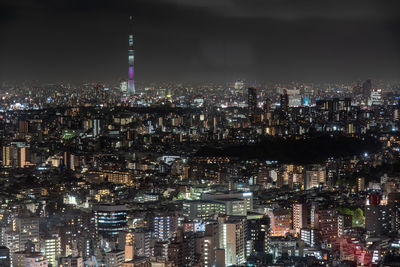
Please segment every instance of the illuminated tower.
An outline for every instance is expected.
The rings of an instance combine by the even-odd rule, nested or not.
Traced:
[[[129,70],[128,89],[128,91],[130,95],[134,95],[135,93],[134,74],[134,59],[135,53],[133,41],[134,40],[133,35],[133,31],[132,27],[133,19],[131,15],[130,17],[130,23],[129,42],[128,54]]]

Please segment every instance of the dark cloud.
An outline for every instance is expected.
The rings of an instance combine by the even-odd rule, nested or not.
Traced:
[[[329,80],[362,78],[367,76],[398,79],[400,71],[400,33],[398,9],[398,1],[348,0],[325,1],[277,0],[189,0],[124,0],[116,1],[94,0],[0,0],[0,79],[22,80],[29,79],[58,80],[106,79],[111,81],[126,77],[126,57],[128,24],[128,15],[135,16],[134,28],[136,37],[136,80],[159,80],[172,79],[193,80],[214,80],[233,79],[238,77],[258,80],[301,79]]]
[[[342,20],[346,19],[350,20],[365,19],[369,20],[374,19],[380,20],[397,19],[400,6],[399,2],[395,0],[382,1],[378,0],[308,0],[304,1],[294,0],[254,0],[250,1],[242,0],[225,0],[221,1],[207,0],[190,1],[182,0],[164,0],[164,2],[175,3],[173,4],[195,8],[204,8],[217,15],[222,16],[240,18],[264,18],[288,20],[305,19],[309,18],[332,19]]]

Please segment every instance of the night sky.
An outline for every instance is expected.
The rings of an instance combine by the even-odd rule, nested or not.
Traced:
[[[116,81],[127,76],[128,16],[132,15],[136,18],[134,23],[136,52],[135,73],[137,82],[170,80],[183,81],[227,81],[239,78],[262,81],[286,81],[290,80],[313,81],[349,81],[368,78],[400,80],[400,0],[309,0],[149,0],[0,0],[0,80],[13,81],[39,80],[44,81],[99,81]]]

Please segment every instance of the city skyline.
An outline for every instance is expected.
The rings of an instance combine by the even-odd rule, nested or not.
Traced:
[[[0,267],[356,267],[398,267],[400,262],[400,30],[399,0],[143,0],[0,0]]]

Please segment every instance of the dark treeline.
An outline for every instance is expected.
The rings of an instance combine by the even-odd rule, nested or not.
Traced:
[[[377,140],[371,137],[357,138],[347,137],[340,135],[334,136],[324,135],[322,136],[312,137],[305,139],[299,139],[291,138],[287,139],[276,137],[268,137],[255,144],[235,145],[228,145],[220,147],[207,146],[203,147],[197,152],[196,156],[214,156],[238,158],[242,160],[248,160],[253,159],[277,161],[284,163],[304,164],[315,163],[321,163],[331,157],[339,158],[343,158],[366,153],[371,153],[376,151],[382,146]]]

